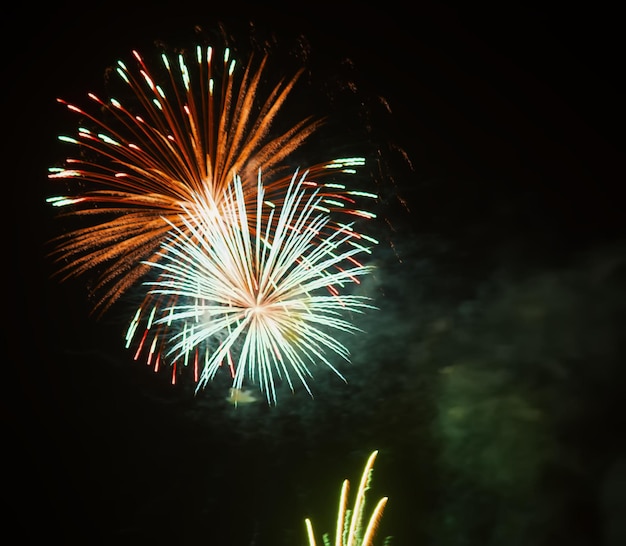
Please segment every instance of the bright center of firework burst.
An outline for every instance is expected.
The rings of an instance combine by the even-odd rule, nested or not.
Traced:
[[[261,293],[258,293],[255,298],[251,300],[247,306],[247,314],[252,316],[252,318],[260,320],[269,317],[273,313],[275,313],[276,309],[267,296]]]
[[[264,315],[265,315],[268,310],[266,306],[262,304],[256,304],[258,305],[253,305],[250,309],[250,313],[255,317],[259,318]]]

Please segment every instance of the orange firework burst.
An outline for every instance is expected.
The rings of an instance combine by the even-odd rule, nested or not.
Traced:
[[[194,64],[188,63],[186,54],[177,55],[175,64],[165,52],[161,59],[169,77],[167,82],[158,85],[139,53],[132,52],[139,68],[136,74],[118,61],[117,72],[130,88],[134,102],[133,108],[127,108],[115,98],[105,102],[92,93],[88,95],[111,121],[105,122],[60,99],[70,110],[81,115],[88,122],[79,128],[76,137],[60,136],[60,140],[79,146],[79,157],[67,159],[65,167],[51,169],[50,179],[77,179],[88,184],[72,195],[49,198],[54,206],[72,206],[70,215],[97,217],[97,221],[57,237],[53,256],[63,264],[59,272],[65,279],[99,268],[94,291],[98,293],[95,308],[103,312],[146,272],[145,260],[155,260],[157,249],[173,225],[181,225],[179,213],[192,207],[197,195],[209,195],[217,203],[235,174],[253,184],[245,189],[246,199],[255,199],[257,174],[261,170],[267,183],[267,194],[280,200],[280,191],[288,186],[291,175],[282,170],[282,164],[323,122],[306,117],[279,135],[270,134],[270,127],[302,72],[277,83],[263,101],[259,101],[259,87],[267,60],[266,54],[255,68],[252,56],[238,79],[236,65],[227,48],[221,62],[215,63],[214,49],[197,47]],[[341,160],[321,163],[309,168],[309,180],[314,183],[331,170],[344,170],[351,164]]]

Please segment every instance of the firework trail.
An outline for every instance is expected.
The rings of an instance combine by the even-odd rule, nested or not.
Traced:
[[[211,380],[222,366],[229,368],[235,389],[241,389],[245,378],[258,385],[270,403],[276,403],[275,378],[285,379],[293,391],[292,375],[298,378],[311,394],[307,383],[311,366],[322,362],[341,376],[330,357],[333,353],[348,361],[350,352],[333,335],[333,331],[353,332],[359,330],[346,318],[348,314],[374,308],[367,297],[348,294],[348,288],[372,269],[356,260],[357,255],[370,253],[376,241],[355,231],[350,224],[339,225],[325,236],[319,237],[330,221],[318,187],[312,191],[306,185],[306,175],[295,173],[279,207],[267,201],[259,174],[255,203],[248,203],[241,178],[236,176],[218,204],[212,199],[199,199],[193,209],[194,213],[180,216],[183,226],[174,225],[158,261],[147,263],[160,271],[159,280],[148,283],[152,294],[171,298],[176,304],[164,310],[164,316],[155,321],[156,326],[167,325],[167,356],[186,365],[193,364],[199,388]]]
[[[334,546],[372,546],[374,537],[385,507],[388,501],[388,497],[382,497],[376,505],[367,523],[365,519],[366,496],[371,484],[373,473],[373,466],[379,450],[375,450],[370,455],[366,463],[356,494],[353,508],[348,508],[348,496],[350,488],[350,483],[347,479],[343,481],[340,496],[339,508],[337,519]],[[305,525],[310,546],[317,546],[310,518],[305,518]],[[331,546],[330,540],[328,535],[324,535],[322,544]],[[383,543],[389,544],[389,536]]]

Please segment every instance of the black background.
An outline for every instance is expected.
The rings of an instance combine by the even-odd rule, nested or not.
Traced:
[[[327,390],[313,401],[298,396],[283,409],[246,409],[236,415],[223,403],[223,384],[195,398],[188,388],[172,389],[166,377],[153,375],[133,362],[120,345],[124,324],[115,315],[99,322],[90,317],[84,285],[51,280],[45,245],[55,227],[44,201],[50,190],[45,171],[67,153],[55,136],[71,130],[75,121],[54,100],[59,96],[80,104],[89,90],[102,91],[104,69],[134,49],[147,50],[156,39],[172,44],[193,39],[193,27],[216,28],[219,22],[245,36],[249,21],[288,42],[303,34],[311,44],[312,72],[322,79],[343,59],[352,59],[361,97],[384,97],[393,112],[372,122],[384,153],[389,154],[397,190],[407,206],[391,201],[387,213],[401,229],[395,238],[398,248],[418,246],[434,237],[448,245],[439,258],[466,281],[457,297],[442,289],[442,299],[462,301],[477,281],[504,267],[525,270],[568,266],[579,256],[608,245],[622,255],[624,232],[622,187],[623,173],[619,32],[617,13],[601,6],[561,8],[513,2],[453,7],[441,3],[402,7],[389,2],[369,7],[350,2],[276,5],[272,8],[208,3],[55,3],[42,6],[13,4],[3,12],[4,177],[6,215],[4,260],[6,373],[3,378],[5,477],[12,487],[5,489],[6,527],[23,536],[89,544],[305,544],[303,518],[311,514],[319,532],[330,529],[340,482],[346,476],[356,481],[369,451],[380,448],[375,494],[391,495],[383,532],[395,536],[393,544],[439,544],[420,515],[439,503],[437,484],[423,482],[419,469],[434,448],[418,446],[410,432],[413,421],[428,422],[431,414],[399,415],[388,409],[373,413],[369,399],[358,398],[369,382],[355,379],[347,390],[328,379]],[[603,544],[603,527],[593,498],[583,524],[565,509],[557,536],[571,544]],[[403,262],[396,298],[418,298],[412,256]],[[387,409],[394,404],[394,396],[380,387],[374,402]],[[602,429],[607,415],[622,424],[612,407],[584,430]],[[395,145],[406,152],[412,167],[398,159]],[[454,544],[479,544],[473,535]]]

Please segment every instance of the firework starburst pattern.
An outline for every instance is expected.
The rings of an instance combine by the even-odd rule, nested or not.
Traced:
[[[370,269],[356,261],[355,256],[367,252],[374,241],[354,231],[351,225],[342,225],[323,238],[318,237],[329,221],[317,191],[306,192],[306,174],[295,173],[280,208],[264,201],[264,189],[259,178],[256,203],[247,210],[241,179],[236,176],[233,185],[226,190],[221,206],[203,200],[194,208],[201,213],[182,217],[184,228],[175,227],[163,248],[161,259],[151,265],[160,271],[159,280],[150,284],[151,293],[175,299],[176,305],[163,309],[164,316],[155,321],[155,325],[166,324],[174,333],[166,336],[174,362],[192,360],[197,373],[198,357],[203,367],[199,380],[199,387],[211,379],[226,361],[234,379],[233,387],[241,390],[244,377],[257,384],[271,402],[276,402],[275,377],[284,377],[293,389],[291,375],[295,374],[306,387],[311,365],[323,363],[341,375],[327,355],[328,351],[348,360],[348,349],[333,337],[332,331],[352,332],[358,329],[344,316],[371,307],[367,297],[346,293],[347,286],[356,282]]]
[[[233,378],[233,388],[241,388],[244,377],[258,385],[270,402],[275,402],[275,379],[297,376],[306,387],[312,364],[322,363],[340,373],[330,355],[349,360],[348,350],[331,332],[356,330],[347,316],[372,307],[363,297],[351,295],[348,288],[371,269],[358,263],[357,256],[369,251],[375,241],[358,232],[352,222],[375,216],[357,204],[363,199],[376,199],[374,194],[350,189],[340,180],[364,165],[363,157],[332,159],[304,166],[303,174],[294,173],[287,160],[324,122],[309,116],[280,131],[273,130],[274,122],[302,71],[280,81],[262,96],[261,90],[268,58],[266,53],[257,64],[252,56],[239,72],[228,48],[217,62],[215,49],[198,47],[193,54],[162,55],[159,72],[152,72],[139,53],[133,51],[135,71],[120,61],[115,69],[130,95],[129,106],[114,98],[105,101],[90,92],[89,97],[101,110],[101,117],[58,99],[83,120],[76,136],[58,138],[80,150],[60,168],[51,169],[50,179],[66,181],[71,188],[65,195],[49,198],[49,202],[85,224],[58,237],[53,252],[63,278],[94,274],[95,309],[102,313],[147,275],[146,291],[128,330],[126,343],[158,370],[164,360],[172,367],[172,379],[184,368],[192,369],[199,386],[206,384],[225,362]]]

